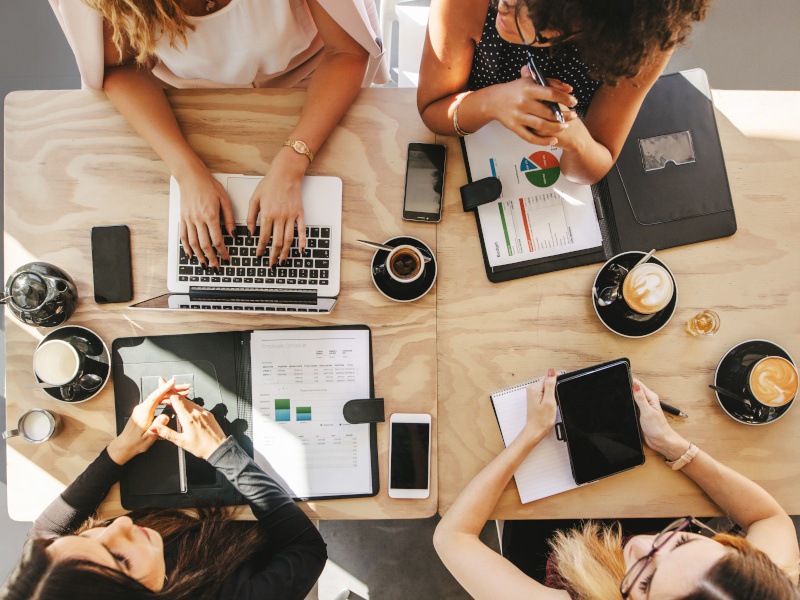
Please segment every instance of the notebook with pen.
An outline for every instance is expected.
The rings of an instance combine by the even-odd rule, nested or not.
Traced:
[[[623,358],[569,373],[559,373],[556,386],[558,413],[555,426],[533,449],[514,474],[522,504],[574,489],[643,464],[644,456],[636,409],[630,386],[630,369],[628,360]],[[522,430],[525,424],[527,411],[526,387],[539,379],[493,392],[490,397],[505,446],[509,446]]]
[[[704,70],[696,69],[661,76],[646,97],[615,165],[604,179],[594,186],[573,184],[561,173],[560,148],[531,146],[495,121],[461,140],[469,181],[496,176],[502,183],[502,195],[498,200],[480,205],[475,212],[487,277],[497,282],[604,261],[618,253],[631,250],[662,249],[732,235],[736,230],[736,220],[708,82]]]
[[[121,431],[134,407],[142,400],[153,378],[174,376],[192,380],[192,399],[213,413],[226,435],[233,435],[245,451],[297,500],[374,496],[379,490],[376,423],[383,420],[383,400],[374,398],[370,329],[366,326],[331,327],[121,338],[112,343],[117,431]],[[120,487],[124,508],[197,506],[211,504],[239,504],[243,500],[223,476],[206,462],[179,450],[169,442],[162,441],[127,465]]]

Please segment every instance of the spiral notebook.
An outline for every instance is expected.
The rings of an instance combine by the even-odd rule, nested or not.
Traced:
[[[555,426],[523,461],[515,473],[514,478],[523,504],[574,489],[578,487],[572,475],[568,445],[557,438]],[[493,392],[490,396],[505,447],[509,446],[523,429],[526,421],[527,402],[526,391],[527,386],[543,378],[539,377],[529,381]],[[560,423],[560,413],[555,420]]]

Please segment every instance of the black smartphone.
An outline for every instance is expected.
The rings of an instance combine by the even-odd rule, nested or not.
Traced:
[[[129,228],[125,225],[115,225],[93,227],[91,231],[92,261],[95,302],[102,303],[126,302],[133,299],[132,267],[131,263],[130,234]]]
[[[613,361],[559,376],[556,385],[556,395],[561,415],[563,430],[569,450],[574,479],[579,484],[587,483],[641,465],[645,460],[638,420],[638,413],[631,389],[630,365],[628,359],[622,358]]]
[[[409,143],[408,152],[403,209],[403,219],[411,221],[436,222],[441,221],[443,181],[445,169],[446,147],[438,144],[416,143]]]

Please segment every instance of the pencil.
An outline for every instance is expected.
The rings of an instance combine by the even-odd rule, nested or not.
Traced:
[[[684,418],[688,418],[688,415],[681,410],[666,403],[660,400],[660,405],[663,410],[668,413],[677,416]]]

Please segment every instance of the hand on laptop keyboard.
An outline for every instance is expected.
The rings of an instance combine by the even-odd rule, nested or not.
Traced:
[[[296,230],[300,232],[298,247],[301,252],[306,248],[305,227],[301,189],[302,181],[308,162],[305,156],[299,155],[289,148],[284,148],[276,157],[268,173],[258,184],[250,201],[247,222],[250,232],[255,232],[257,225],[260,229],[256,252],[257,257],[261,257],[270,241],[269,266],[272,267],[277,262],[285,262],[288,258]]]
[[[201,265],[216,268],[220,266],[218,256],[228,261],[230,257],[223,240],[223,226],[226,232],[233,232],[235,224],[231,202],[224,188],[207,170],[204,174],[188,176],[179,180],[181,195],[181,216],[180,235],[181,243],[188,256],[195,256]],[[220,210],[224,223],[221,228],[220,219]]]

